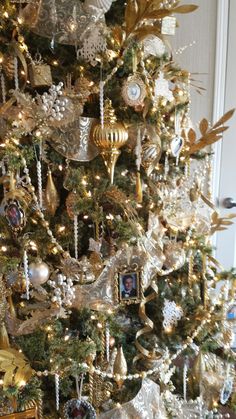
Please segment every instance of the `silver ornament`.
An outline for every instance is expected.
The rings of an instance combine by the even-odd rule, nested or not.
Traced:
[[[180,136],[178,135],[174,137],[171,142],[171,151],[173,156],[175,157],[179,156],[180,153],[184,145],[184,139]]]
[[[41,260],[39,259],[38,261],[34,262],[29,265],[29,277],[30,281],[33,286],[38,286],[44,284],[49,278],[50,274],[50,270],[48,265]]]

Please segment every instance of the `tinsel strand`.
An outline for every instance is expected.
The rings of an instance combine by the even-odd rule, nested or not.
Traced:
[[[55,394],[56,406],[56,410],[59,411],[60,405],[60,396],[59,392],[60,386],[60,378],[59,374],[56,373],[55,376]]]
[[[30,294],[29,295],[30,282],[29,275],[28,258],[27,252],[28,251],[24,250],[23,261],[24,268],[24,272],[26,284],[26,296],[27,300],[29,300]]]
[[[1,90],[3,103],[7,102],[6,101],[6,89],[5,78],[3,73],[1,73]]]
[[[75,259],[78,259],[78,215],[74,215],[74,245]]]

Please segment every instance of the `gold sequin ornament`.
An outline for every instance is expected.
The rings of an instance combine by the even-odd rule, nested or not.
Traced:
[[[51,171],[49,169],[48,174],[47,183],[45,193],[45,200],[44,200],[47,212],[51,215],[55,215],[56,209],[58,208],[59,204],[59,195],[56,188],[55,184],[52,177]]]
[[[121,388],[123,384],[124,380],[122,377],[127,375],[127,371],[128,371],[127,367],[127,363],[125,358],[122,346],[118,349],[117,354],[115,360],[113,369],[114,375],[115,380],[119,388]]]
[[[94,143],[98,147],[100,151],[107,169],[108,173],[110,177],[111,185],[114,181],[114,171],[117,160],[120,154],[120,148],[125,145],[128,139],[128,133],[126,129],[122,123],[118,122],[111,102],[108,98],[105,102],[104,115],[104,124],[97,124],[94,128],[92,135]]]

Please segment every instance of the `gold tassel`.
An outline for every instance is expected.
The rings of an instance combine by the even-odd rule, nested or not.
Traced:
[[[4,323],[2,323],[0,327],[0,349],[6,349],[10,347],[9,339],[7,331]]]
[[[138,203],[142,203],[143,199],[143,195],[141,179],[140,172],[137,172],[136,177],[136,200]]]
[[[45,203],[48,213],[54,216],[57,208],[58,208],[59,204],[59,195],[56,188],[55,184],[52,177],[51,171],[49,169],[48,174],[47,183],[45,193]]]

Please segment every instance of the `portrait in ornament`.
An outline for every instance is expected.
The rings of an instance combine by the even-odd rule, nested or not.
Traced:
[[[19,230],[23,227],[25,222],[24,217],[24,213],[21,207],[19,202],[16,200],[9,200],[9,201],[5,207],[5,214],[8,222],[11,228],[15,231]]]
[[[87,402],[83,400],[72,399],[66,403],[64,411],[65,418],[70,419],[95,419],[96,415],[95,411],[91,405]]]
[[[146,96],[146,89],[145,85],[140,77],[136,75],[132,75],[127,79],[123,85],[122,92],[122,96],[125,102],[128,106],[134,106],[142,105],[143,102]]]
[[[119,295],[119,300],[122,302],[127,303],[131,303],[136,301],[139,300],[140,296],[140,277],[138,272],[131,272],[125,273],[127,272],[123,273],[119,273],[118,279]]]

